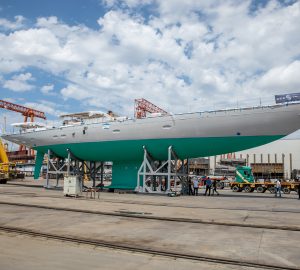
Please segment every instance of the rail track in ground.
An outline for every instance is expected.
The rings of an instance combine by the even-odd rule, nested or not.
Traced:
[[[183,205],[163,203],[148,202],[140,201],[134,201],[114,199],[106,199],[100,198],[100,200],[95,200],[93,201],[100,202],[118,203],[134,205],[136,204],[139,205],[159,206],[163,207],[178,208],[204,209],[234,211],[239,211],[262,212],[291,213],[300,214],[300,209],[261,209],[237,207],[234,208],[230,207],[213,207],[201,206],[187,205]],[[57,198],[58,199],[67,199],[61,195],[53,195],[55,194],[47,195],[42,195],[31,192],[19,192],[5,191],[0,193],[0,195],[7,195],[25,197]],[[84,196],[80,197],[77,197],[76,200],[86,200],[91,198]],[[72,199],[70,196],[68,199]]]
[[[0,226],[0,231],[7,233],[11,233],[25,235],[32,237],[43,238],[54,240],[67,242],[98,247],[102,247],[110,249],[121,250],[132,252],[165,257],[177,259],[182,259],[195,261],[202,262],[208,262],[218,264],[222,264],[239,266],[248,267],[256,269],[284,270],[295,270],[300,268],[297,268],[285,266],[278,266],[270,264],[261,263],[248,261],[244,261],[224,258],[209,256],[205,256],[193,255],[185,253],[173,252],[157,249],[148,248],[144,247],[138,247],[135,245],[131,245],[115,242],[111,242],[86,238],[69,236],[65,236],[56,234],[48,233],[21,228],[6,226]]]
[[[294,226],[274,225],[252,224],[232,222],[221,222],[213,220],[207,220],[187,218],[173,217],[168,217],[152,216],[151,213],[140,212],[126,211],[120,211],[110,212],[91,210],[82,209],[65,207],[57,207],[42,205],[33,204],[19,203],[6,202],[0,201],[0,205],[6,205],[18,207],[25,207],[56,211],[74,212],[79,213],[97,215],[121,217],[137,219],[141,219],[161,221],[169,222],[190,223],[213,225],[228,226],[241,227],[263,229],[275,230],[294,231],[300,231],[300,227]]]

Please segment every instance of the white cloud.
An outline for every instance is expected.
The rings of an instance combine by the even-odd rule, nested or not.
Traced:
[[[94,96],[92,95],[94,94],[88,91],[85,91],[85,89],[81,89],[75,85],[68,85],[68,86],[62,89],[61,90],[61,94],[65,97],[72,97],[76,99],[81,100],[86,98]]]
[[[14,127],[11,125],[14,123],[19,123],[23,121],[24,121],[24,117],[21,114],[13,112],[7,110],[3,110],[1,111],[0,126],[0,133],[9,133],[14,131]]]
[[[0,18],[0,28],[4,28],[6,30],[14,30],[19,29],[23,27],[24,27],[24,23],[25,19],[23,16],[19,15],[14,17],[15,19],[15,21],[10,21],[4,18]]]
[[[128,0],[124,1],[114,0],[102,0],[101,2],[105,5],[110,8],[114,7],[118,7],[126,5],[126,6],[130,8],[134,8],[139,6],[146,5],[150,4],[154,2],[153,0]]]
[[[34,79],[31,73],[22,73],[24,74],[14,75],[12,78],[12,79],[4,81],[3,83],[3,87],[9,89],[13,91],[20,92],[32,90],[35,87],[28,82],[35,80]]]
[[[2,98],[3,100],[8,102],[15,103],[17,102],[16,99],[12,98]]]
[[[47,115],[45,116],[50,115],[55,116],[57,117],[62,114],[63,114],[67,113],[60,108],[64,106],[62,106],[56,103],[45,100],[40,100],[37,102],[28,102],[24,103],[24,106],[38,110],[43,112]],[[41,119],[36,119],[34,120],[38,121]]]
[[[54,85],[52,84],[48,84],[43,86],[42,85],[41,92],[45,94],[50,94],[51,90],[52,92],[54,88]]]
[[[195,1],[191,0],[155,1],[141,1],[133,0],[122,1],[106,0],[106,4],[113,8],[98,20],[99,29],[90,29],[83,25],[70,26],[62,22],[57,17],[38,18],[34,27],[0,35],[0,72],[7,74],[14,72],[23,72],[28,67],[34,67],[58,76],[67,85],[60,90],[63,99],[78,99],[88,106],[105,107],[127,114],[133,113],[133,102],[135,98],[143,97],[172,112],[179,112],[235,106],[237,102],[242,105],[244,99],[257,105],[259,98],[274,94],[284,88],[293,92],[300,87],[300,83],[298,74],[300,49],[300,3],[296,2],[288,6],[284,6],[273,0],[251,14],[249,10],[250,1]],[[146,19],[134,9],[152,3],[155,14]],[[54,90],[49,86],[40,90],[46,94]],[[126,9],[118,9],[118,5]]]
[[[289,93],[294,92],[298,92],[300,89],[299,90],[300,82],[300,61],[297,60],[287,65],[272,68],[258,80],[258,86],[261,88],[269,90],[278,91],[280,92],[285,91]]]

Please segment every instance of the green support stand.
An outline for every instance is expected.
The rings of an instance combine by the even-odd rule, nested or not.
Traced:
[[[43,164],[44,157],[44,153],[39,151],[38,150],[36,157],[35,162],[34,179],[37,180],[39,178],[40,174],[41,168]]]
[[[112,182],[110,186],[107,187],[111,189],[116,189],[133,190],[136,188],[137,184],[137,176],[139,168],[141,164],[141,161],[126,161],[122,162],[113,162],[112,173]]]

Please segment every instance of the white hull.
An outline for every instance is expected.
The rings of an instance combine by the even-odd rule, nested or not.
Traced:
[[[132,120],[116,121],[76,125],[17,134],[4,135],[3,138],[10,141],[30,147],[36,147],[50,145],[92,142],[119,141],[135,140],[156,139],[189,138],[198,138],[244,136],[271,136],[280,135],[285,136],[300,128],[300,104],[285,105],[231,110],[230,110],[172,115],[141,119]]]

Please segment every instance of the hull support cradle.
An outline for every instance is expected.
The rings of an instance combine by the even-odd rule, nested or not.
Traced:
[[[152,156],[143,145],[144,155],[143,161],[138,171],[137,178],[137,185],[135,191],[145,193],[153,193],[174,195],[183,194],[187,194],[188,190],[188,160],[180,160],[177,155],[172,146],[168,146],[168,160],[162,161],[155,160]]]

